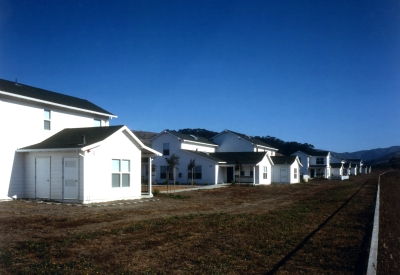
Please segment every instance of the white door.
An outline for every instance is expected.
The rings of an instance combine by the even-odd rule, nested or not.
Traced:
[[[49,199],[50,197],[50,157],[39,157],[35,159],[35,168],[36,184],[35,188],[36,194],[35,198]]]
[[[78,198],[78,158],[64,158],[64,162],[63,177],[64,181],[63,188],[63,199],[68,199],[77,200]]]
[[[283,183],[287,183],[288,181],[288,172],[287,170],[289,169],[285,168],[281,168],[280,171],[280,182]]]

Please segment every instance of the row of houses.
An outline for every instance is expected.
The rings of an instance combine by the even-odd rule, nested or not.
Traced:
[[[197,184],[215,184],[237,182],[256,184],[287,183],[300,183],[300,175],[331,178],[337,175],[356,174],[352,169],[361,169],[362,162],[352,162],[348,164],[342,160],[334,163],[335,158],[329,155],[322,156],[324,163],[316,156],[309,156],[300,152],[291,156],[279,156],[278,150],[252,137],[226,129],[211,139],[165,130],[158,134],[147,143],[138,138],[133,132],[124,125],[110,127],[110,120],[117,116],[86,100],[10,81],[0,79],[0,113],[4,119],[1,135],[0,150],[2,154],[0,161],[0,200],[15,198],[39,199],[88,203],[147,197],[151,197],[151,186],[153,182],[162,183],[170,179],[184,183],[192,177]],[[172,154],[179,156],[180,165],[174,175],[170,174],[166,161]],[[189,162],[194,164],[193,170],[187,170]]]
[[[271,184],[271,182],[284,183],[296,183],[300,182],[300,170],[301,164],[297,156],[287,156],[277,155],[278,149],[272,147],[252,137],[226,129],[209,140],[202,137],[165,130],[155,136],[152,140],[152,148],[157,151],[162,153],[163,157],[156,157],[153,162],[156,173],[154,173],[156,183],[162,183],[172,179],[185,184],[192,179],[191,170],[187,168],[191,162],[195,162],[194,169],[194,179],[197,184],[216,184],[238,182],[242,183],[263,184]],[[179,156],[179,165],[175,174],[168,170],[168,165],[167,160],[172,155]]]
[[[344,159],[335,155],[333,155],[328,151],[317,151],[311,155],[300,151],[291,154],[298,157],[302,165],[300,172],[305,178],[316,178],[337,179],[341,180],[348,179],[350,175],[364,174],[371,173],[371,166],[365,166],[362,159]]]

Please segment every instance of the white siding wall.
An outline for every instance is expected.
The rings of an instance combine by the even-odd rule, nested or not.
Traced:
[[[84,181],[84,190],[83,194],[84,203],[98,202],[127,199],[136,199],[141,197],[141,152],[130,140],[127,135],[123,133],[117,133],[109,138],[99,147],[95,148],[89,152],[85,152],[84,163],[85,170]],[[130,160],[130,187],[126,187],[112,188],[112,159],[117,159]]]
[[[261,184],[271,184],[272,180],[272,166],[270,162],[267,157],[264,157],[263,161],[259,163],[259,164],[256,168],[256,183]],[[263,167],[266,166],[267,166],[267,179],[263,179]]]
[[[93,127],[95,118],[103,120],[104,125],[108,125],[108,118],[88,114],[81,112],[74,112],[70,110],[64,110],[60,108],[54,108],[50,106],[41,105],[28,102],[17,101],[14,99],[0,97],[0,115],[3,119],[2,124],[2,128],[4,132],[1,133],[0,151],[2,156],[0,159],[0,167],[2,167],[0,175],[0,199],[8,199],[11,195],[23,196],[24,192],[24,175],[23,158],[24,154],[19,153],[15,153],[15,149],[38,143],[65,128],[84,127]],[[51,110],[51,131],[44,130],[44,109]]]
[[[219,145],[219,146],[216,151],[219,152],[253,152],[256,150],[254,146],[248,141],[244,139],[240,138],[238,138],[238,136],[234,134],[229,132],[226,132],[221,134],[214,138],[213,142]]]
[[[201,144],[196,144],[182,143],[181,146],[181,148],[187,150],[203,152],[207,152],[211,153],[215,152],[215,147],[213,147]]]
[[[180,164],[176,173],[176,180],[181,183],[188,183],[187,173],[188,175],[187,166],[189,163],[190,159],[196,159],[196,166],[202,166],[202,179],[194,179],[195,183],[202,184],[206,183],[211,184],[215,184],[215,177],[217,176],[215,170],[215,163],[208,160],[191,154],[181,150],[181,148],[185,148],[188,150],[195,150],[196,147],[189,144],[182,143],[174,136],[168,133],[163,133],[153,141],[152,148],[159,152],[163,152],[163,143],[169,143],[169,155],[160,156],[155,158],[152,163],[156,165],[156,183],[162,183],[166,180],[160,178],[161,171],[160,166],[166,166],[166,162],[165,158],[169,158],[173,154],[180,156],[179,160]],[[203,149],[197,151],[202,151],[207,150],[207,152],[214,152],[214,148],[200,147]],[[179,172],[182,175],[179,178]],[[189,178],[189,182],[191,181]]]
[[[310,164],[310,160],[309,155],[302,152],[296,152],[291,155],[295,155],[298,156],[302,165],[299,169],[300,169],[300,176],[301,174],[305,175],[309,175],[309,173],[308,169]]]

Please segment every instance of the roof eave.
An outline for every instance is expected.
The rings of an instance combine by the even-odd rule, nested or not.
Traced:
[[[0,94],[3,94],[8,96],[26,100],[40,103],[47,104],[68,109],[70,109],[83,112],[100,115],[102,116],[106,116],[110,118],[115,118],[119,117],[109,113],[103,113],[89,110],[75,107],[70,106],[56,103],[49,101],[42,100],[30,97],[28,97],[2,91],[0,91]]]

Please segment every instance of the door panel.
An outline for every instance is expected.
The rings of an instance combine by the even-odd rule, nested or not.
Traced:
[[[287,168],[281,168],[280,171],[280,182],[285,183],[289,182],[288,181],[288,173]]]
[[[78,158],[64,158],[64,162],[63,177],[64,181],[63,188],[63,199],[70,199],[77,200],[78,198]]]
[[[36,187],[35,185],[36,198],[49,199],[50,199],[50,157],[39,157],[35,159],[36,166],[35,164]]]

